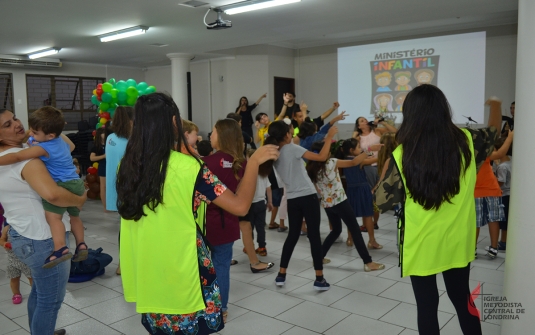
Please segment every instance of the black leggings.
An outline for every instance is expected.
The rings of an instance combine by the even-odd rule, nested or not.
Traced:
[[[470,314],[468,307],[471,302],[469,285],[470,263],[467,267],[450,269],[443,272],[444,280],[448,296],[455,307],[461,328],[464,335],[481,335],[482,333],[480,321],[478,317]],[[418,330],[420,334],[431,335],[439,335],[440,333],[438,318],[437,314],[439,302],[439,296],[436,281],[436,275],[428,276],[410,276],[417,304],[418,322]]]
[[[332,226],[332,230],[323,243],[323,255],[326,256],[330,248],[342,231],[342,226],[341,221],[343,221],[347,227],[353,238],[354,243],[357,250],[365,265],[373,261],[369,254],[365,244],[354,213],[348,200],[344,200],[344,201],[330,208],[325,208],[325,211]]]
[[[315,270],[323,270],[323,255],[320,234],[320,225],[321,217],[319,201],[316,194],[309,195],[287,200],[288,204],[288,209],[289,231],[288,236],[285,241],[282,251],[280,268],[287,268],[294,249],[299,239],[301,230],[301,226],[304,217],[306,222],[309,242]]]

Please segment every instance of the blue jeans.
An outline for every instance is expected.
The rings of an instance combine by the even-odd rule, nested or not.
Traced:
[[[51,238],[46,240],[33,240],[22,236],[11,227],[9,233],[13,251],[18,258],[24,263],[30,267],[33,280],[33,284],[27,305],[30,330],[32,335],[50,335],[54,332],[57,316],[66,292],[66,285],[69,277],[70,267],[70,261],[63,262],[52,268],[48,269],[41,268],[47,258],[54,250],[54,245]],[[66,236],[67,247],[69,242],[69,234],[67,231]]]
[[[234,241],[229,243],[215,246],[211,246],[211,254],[212,260],[216,273],[217,279],[220,289],[221,298],[222,306],[222,311],[226,311],[229,297],[230,283],[230,265],[232,258],[232,249]]]

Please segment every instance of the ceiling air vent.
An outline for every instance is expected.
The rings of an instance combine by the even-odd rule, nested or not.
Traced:
[[[58,68],[62,67],[62,62],[58,59],[46,59],[34,60],[26,59],[22,57],[18,56],[6,55],[0,55],[0,66],[3,65],[24,66],[29,67],[39,67]]]
[[[188,1],[183,3],[178,4],[180,5],[193,8],[200,7],[206,5],[208,5],[208,3],[200,1],[194,0],[190,0],[192,1]]]

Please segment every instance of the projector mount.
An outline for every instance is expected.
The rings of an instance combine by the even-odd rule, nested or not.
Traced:
[[[230,20],[223,20],[222,17],[223,10],[219,8],[209,8],[204,17],[204,23],[209,30],[216,30],[230,28],[232,27],[232,24]],[[206,22],[206,18],[211,9],[212,10],[217,13],[217,18],[215,22],[208,24]]]

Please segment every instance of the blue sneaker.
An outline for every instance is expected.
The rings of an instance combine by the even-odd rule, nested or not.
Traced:
[[[285,279],[286,279],[285,277],[281,277],[277,276],[275,280],[275,284],[278,286],[284,286],[285,284]]]
[[[330,289],[330,284],[325,281],[327,280],[323,279],[320,283],[320,281],[315,281],[314,284],[314,289],[317,290],[322,291],[326,291]]]

